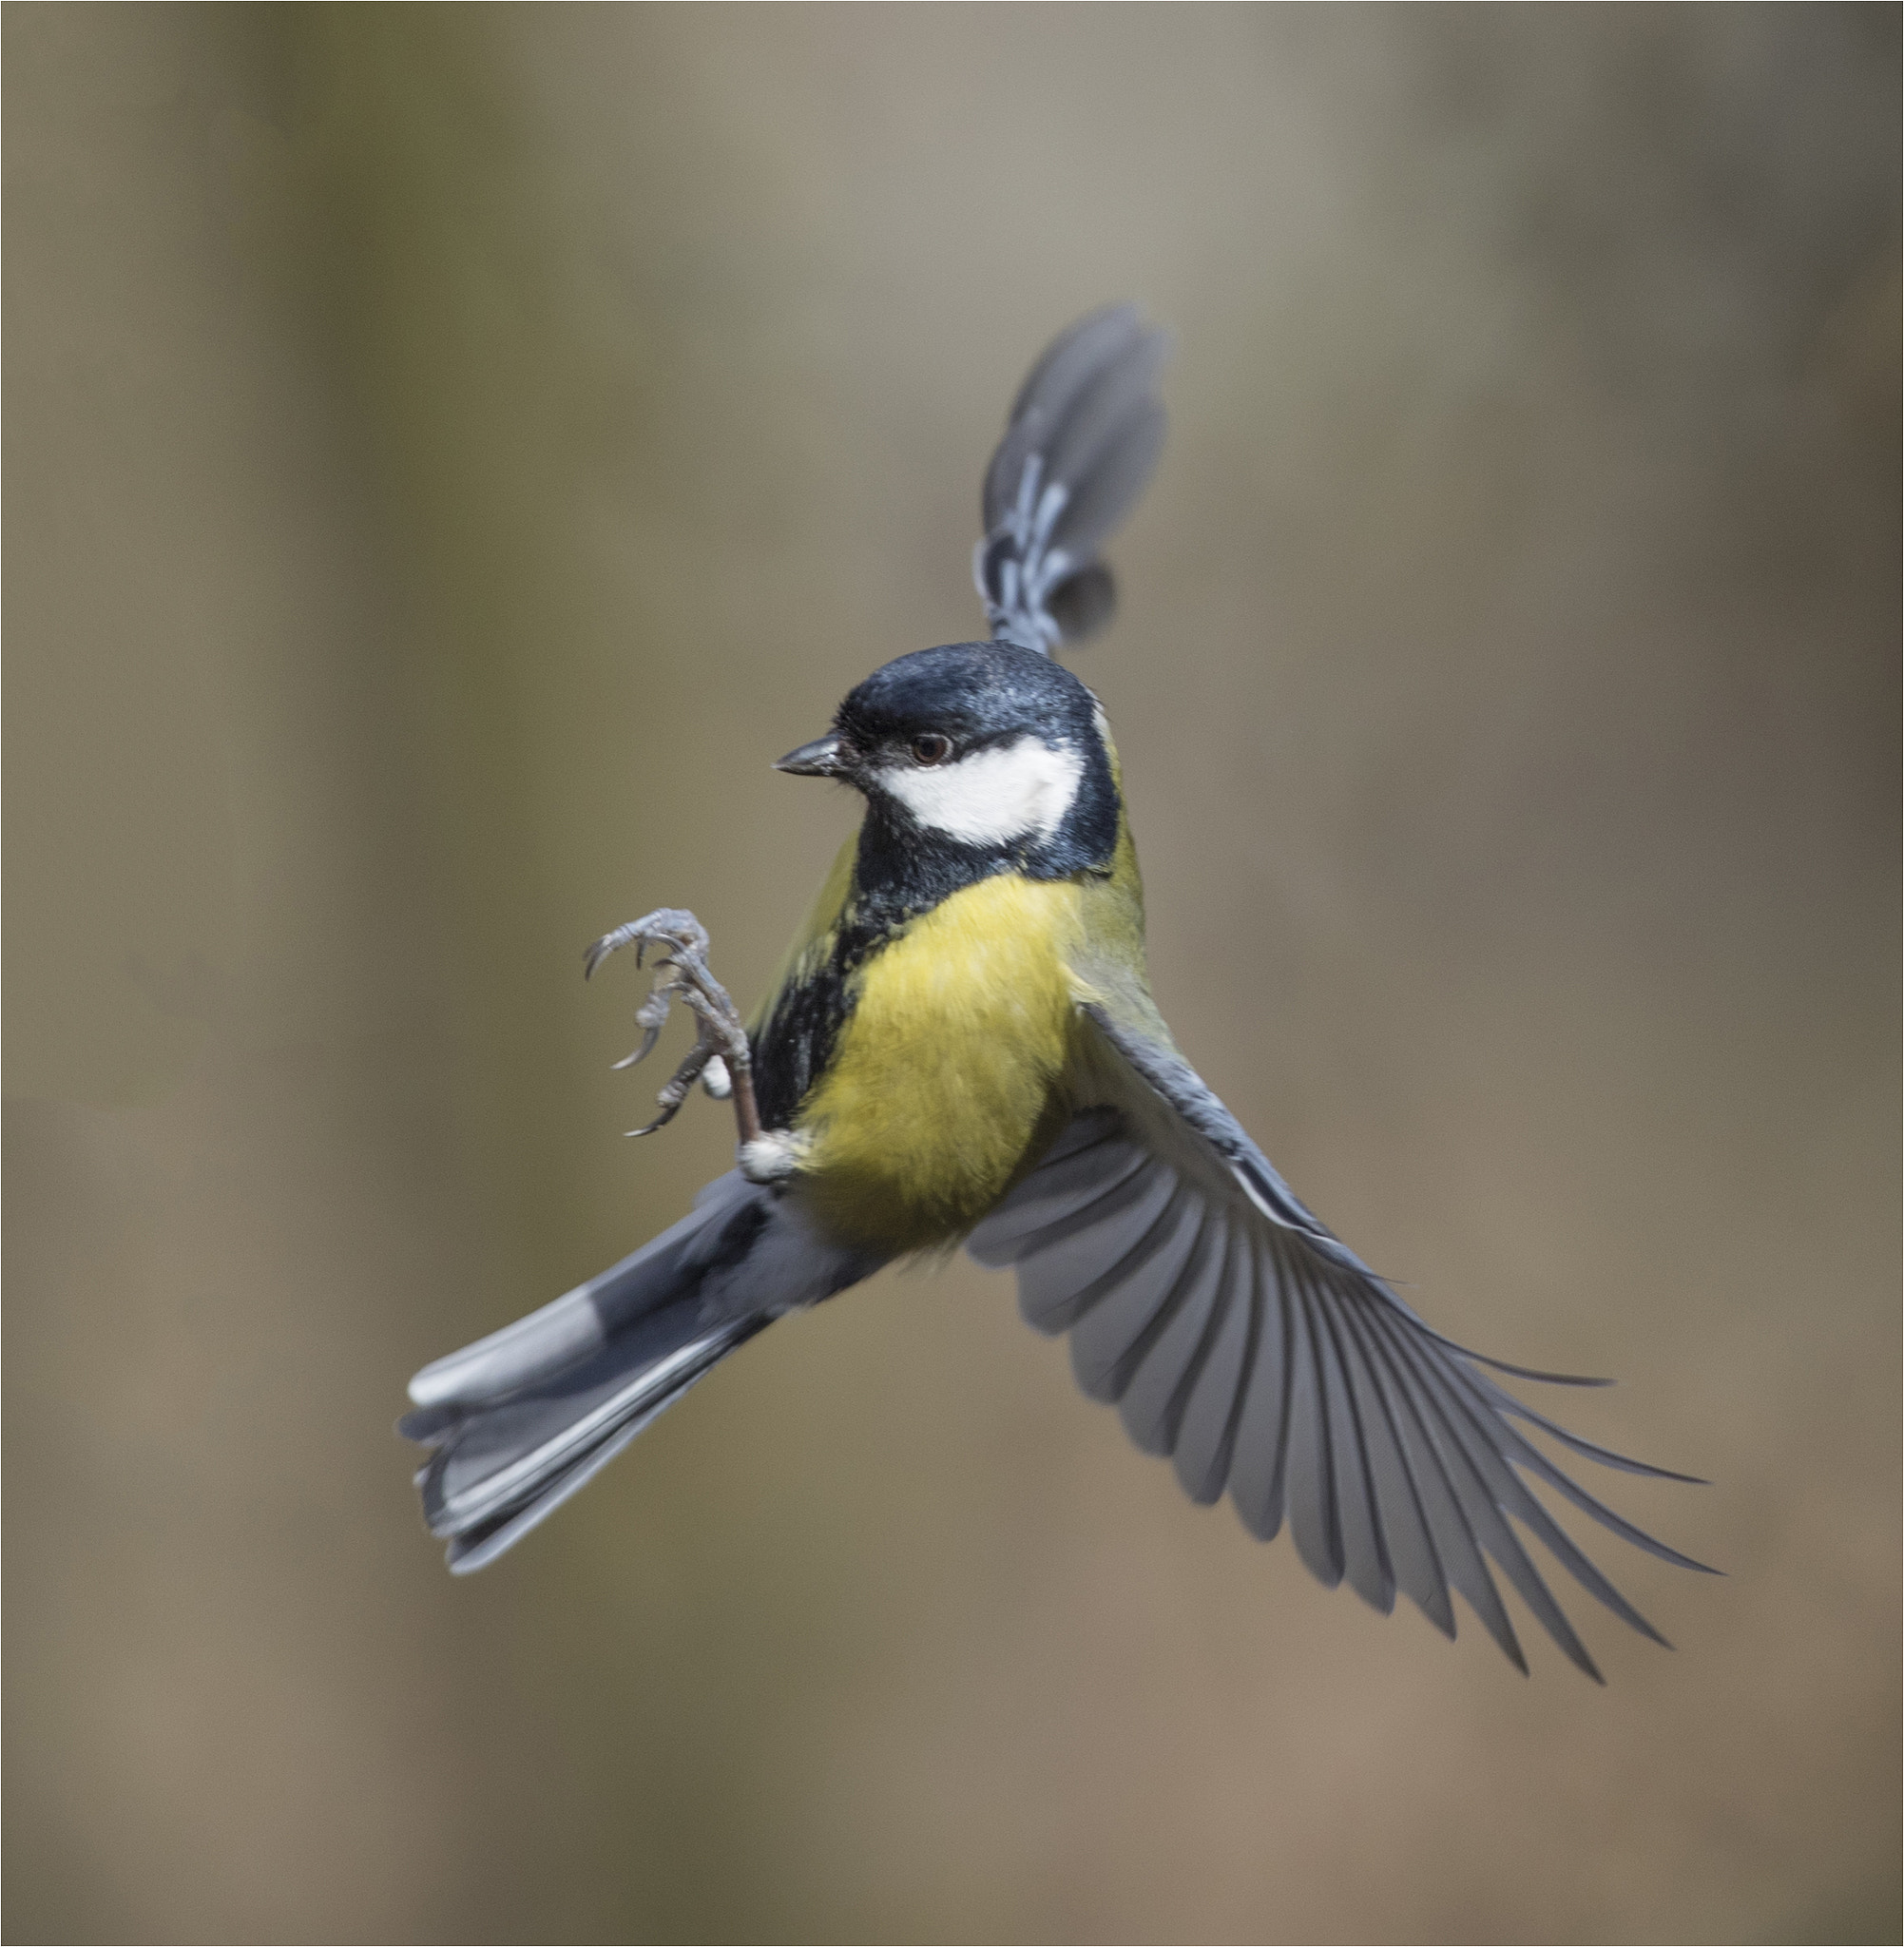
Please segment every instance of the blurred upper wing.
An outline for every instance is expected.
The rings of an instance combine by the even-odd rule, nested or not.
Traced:
[[[1107,623],[1116,604],[1111,578],[1096,553],[1143,493],[1163,447],[1165,414],[1154,388],[1169,345],[1164,333],[1144,326],[1135,305],[1124,304],[1093,313],[1066,330],[1041,356],[1014,400],[1006,433],[987,471],[982,498],[983,535],[974,556],[974,575],[995,636],[1048,653],[1060,645],[1081,641]]]
[[[1303,1562],[1328,1587],[1344,1580],[1384,1613],[1401,1590],[1450,1637],[1455,1631],[1450,1588],[1460,1591],[1516,1666],[1528,1666],[1485,1559],[1491,1557],[1568,1657],[1597,1682],[1600,1674],[1510,1522],[1518,1519],[1583,1587],[1645,1636],[1664,1640],[1565,1533],[1521,1477],[1534,1475],[1614,1533],[1670,1562],[1700,1568],[1609,1511],[1553,1464],[1514,1423],[1530,1422],[1589,1458],[1636,1473],[1689,1479],[1614,1455],[1564,1431],[1508,1394],[1482,1367],[1560,1383],[1601,1384],[1499,1365],[1437,1335],[1304,1208],[1228,1110],[1166,1041],[1095,1003],[1085,1010],[1101,1036],[1118,1104],[1083,1111],[1043,1162],[973,1232],[968,1247],[986,1265],[1016,1264],[1023,1313],[1042,1332],[1069,1332],[1076,1377],[1090,1397],[1115,1402],[1139,1447],[1173,1457],[1183,1487],[1200,1503],[1228,1492],[1249,1531],[1266,1540],[1288,1519]]]

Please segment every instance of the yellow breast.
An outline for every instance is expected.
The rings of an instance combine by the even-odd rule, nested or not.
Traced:
[[[1068,961],[1082,937],[1081,889],[1067,882],[1034,882],[1006,873],[953,894],[870,960],[856,977],[854,1004],[825,1077],[800,1115],[803,1186],[828,1228],[856,1243],[898,1253],[956,1240],[997,1201],[1031,1147],[1054,1136],[1067,1108],[1060,1087],[1069,1062],[1076,1017]]]

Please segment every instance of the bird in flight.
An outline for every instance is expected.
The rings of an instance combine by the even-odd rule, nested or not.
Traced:
[[[1402,1592],[1451,1638],[1458,1591],[1510,1660],[1528,1668],[1490,1561],[1571,1661],[1597,1682],[1600,1673],[1521,1537],[1535,1539],[1583,1588],[1646,1637],[1664,1640],[1576,1545],[1528,1484],[1536,1480],[1625,1541],[1675,1564],[1701,1568],[1603,1505],[1529,1436],[1635,1474],[1691,1479],[1610,1454],[1524,1403],[1495,1375],[1571,1386],[1600,1383],[1503,1364],[1439,1334],[1309,1211],[1176,1046],[1148,989],[1140,873],[1106,711],[1056,656],[1109,621],[1116,592],[1099,550],[1143,492],[1164,443],[1163,337],[1127,304],[1087,316],[1052,342],[1023,383],[985,477],[974,571],[992,633],[889,661],[844,698],[827,732],[778,761],[781,772],[840,781],[865,804],[760,1012],[745,1024],[707,965],[708,937],[690,913],[664,908],[606,935],[588,951],[588,972],[620,948],[657,955],[656,987],[637,1016],[648,1052],[675,998],[698,1018],[696,1047],[662,1093],[661,1127],[699,1079],[736,1104],[739,1160],[677,1224],[564,1298],[417,1373],[401,1432],[431,1450],[418,1477],[427,1520],[458,1573],[485,1567],[520,1540],[714,1366],[772,1322],[840,1293],[894,1260],[963,1245],[984,1266],[1014,1266],[1023,1314],[1041,1333],[1067,1334],[1083,1391],[1116,1406],[1138,1447],[1171,1459],[1185,1493],[1202,1504],[1227,1494],[1249,1532],[1269,1540],[1287,1523],[1306,1567],[1387,1612]]]

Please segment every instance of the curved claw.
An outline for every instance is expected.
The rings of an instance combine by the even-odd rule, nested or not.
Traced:
[[[681,1077],[677,1076],[657,1097],[662,1110],[653,1122],[641,1128],[625,1131],[626,1137],[635,1138],[652,1134],[671,1122],[678,1112],[689,1090],[690,1084],[682,1086],[677,1093],[671,1093]]]
[[[646,1027],[642,1042],[636,1050],[611,1065],[611,1070],[623,1070],[640,1064],[651,1052],[659,1038],[660,1025],[654,1024]]]
[[[751,1049],[746,1028],[728,993],[714,976],[705,960],[710,936],[691,911],[663,908],[602,935],[585,953],[585,977],[591,975],[605,958],[625,946],[634,945],[639,968],[649,947],[656,947],[658,972],[649,996],[636,1013],[636,1024],[644,1031],[639,1048],[611,1066],[616,1071],[635,1067],[651,1052],[667,1019],[672,996],[681,998],[699,1018],[696,1044],[658,1098],[663,1113],[651,1124],[626,1132],[629,1137],[650,1134],[670,1122],[697,1080],[704,1075],[712,1097],[734,1100],[737,1128],[743,1145],[760,1137],[760,1129],[751,1077]]]
[[[698,954],[704,954],[710,942],[706,931],[692,913],[684,909],[663,908],[616,928],[594,942],[585,953],[585,978],[589,977],[605,958],[631,943],[637,947],[637,966],[643,965],[646,948],[652,944],[665,945],[672,951],[683,950]]]
[[[642,1128],[625,1132],[631,1136],[648,1135],[663,1127],[674,1117],[714,1054],[714,1048],[705,1039],[698,1039],[670,1079],[660,1091],[657,1099],[663,1112],[654,1122]]]
[[[636,1025],[644,1030],[644,1038],[636,1051],[610,1066],[613,1070],[620,1070],[638,1065],[653,1049],[669,1013],[669,985],[664,984],[656,988],[637,1011],[635,1016]]]
[[[585,952],[585,980],[590,977],[602,962],[613,953],[628,943],[632,935],[630,928],[625,926],[614,930],[594,941]]]

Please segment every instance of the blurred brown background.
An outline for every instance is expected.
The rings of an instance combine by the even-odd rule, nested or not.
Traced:
[[[1898,1937],[1898,10],[136,9],[6,9],[7,1934],[11,1939],[1894,1939]],[[1179,1494],[975,1268],[890,1277],[753,1345],[501,1568],[453,1584],[420,1527],[393,1418],[414,1366],[565,1289],[667,1222],[729,1152],[726,1114],[702,1103],[652,1145],[622,1143],[661,1077],[614,1076],[639,985],[579,979],[585,942],[658,902],[697,907],[730,984],[756,993],[851,815],[847,800],[766,769],[886,657],[978,629],[968,569],[980,469],[1027,360],[1076,313],[1128,295],[1175,330],[1170,451],[1115,558],[1124,616],[1079,662],[1117,725],[1150,884],[1156,988],[1184,1045],[1316,1206],[1456,1335],[1511,1358],[1625,1378],[1572,1407],[1582,1431],[1716,1481],[1701,1491],[1605,1476],[1619,1506],[1730,1574],[1696,1579],[1603,1541],[1596,1552],[1682,1648],[1665,1655],[1579,1599],[1605,1693],[1538,1640],[1525,1683],[1470,1623],[1451,1648],[1410,1610],[1385,1622]]]

